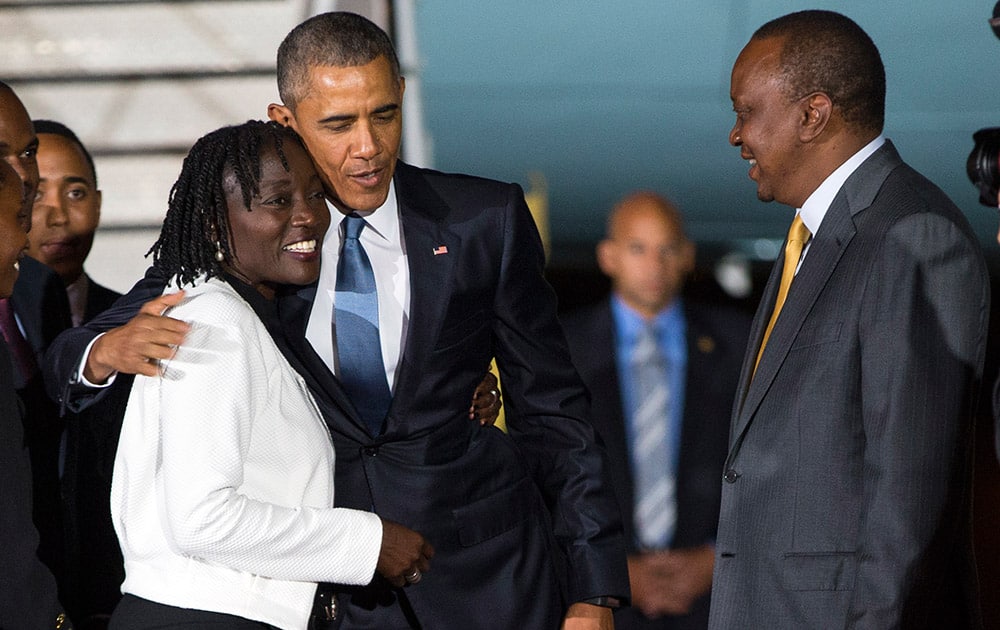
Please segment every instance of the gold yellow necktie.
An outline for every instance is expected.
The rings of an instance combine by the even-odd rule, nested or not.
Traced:
[[[754,370],[758,365],[770,335],[785,301],[795,274],[803,248],[811,236],[810,232],[803,222],[801,216],[797,214],[794,219],[789,229],[784,252],[784,263],[778,292],[773,312],[764,334],[756,360]]]

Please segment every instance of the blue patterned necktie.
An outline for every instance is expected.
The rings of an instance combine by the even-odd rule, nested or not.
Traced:
[[[355,213],[344,218],[345,236],[338,263],[335,294],[335,317],[334,330],[339,358],[338,376],[359,414],[366,424],[372,436],[380,435],[391,400],[391,395],[386,378],[378,328],[378,301],[374,275],[370,261],[358,238],[365,225],[364,219]]]
[[[637,400],[633,412],[633,422],[635,434],[633,459],[635,488],[635,501],[634,512],[636,536],[641,546],[646,549],[664,549],[670,545],[676,521],[676,493],[670,445],[668,362],[661,351],[652,325],[647,325],[641,333],[633,354],[631,363]]]

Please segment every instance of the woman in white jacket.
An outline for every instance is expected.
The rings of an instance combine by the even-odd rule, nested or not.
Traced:
[[[194,145],[174,186],[160,237],[153,247],[154,267],[169,281],[167,292],[185,289],[185,297],[169,314],[190,324],[190,333],[171,359],[160,362],[160,376],[135,378],[115,460],[111,511],[126,563],[125,596],[113,615],[111,628],[262,628],[307,628],[318,583],[367,584],[377,571],[401,587],[404,575],[427,570],[432,548],[419,534],[363,511],[334,508],[334,452],[327,427],[303,380],[289,365],[265,326],[274,316],[272,299],[280,285],[310,283],[318,277],[321,241],[330,221],[322,183],[295,132],[272,123],[254,121],[209,133]]]

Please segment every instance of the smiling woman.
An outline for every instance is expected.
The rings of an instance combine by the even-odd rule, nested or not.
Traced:
[[[231,257],[227,257],[221,246],[217,249],[222,267],[269,299],[273,298],[276,287],[283,284],[303,285],[318,278],[320,255],[318,245],[330,223],[329,212],[326,206],[323,186],[308,156],[297,142],[291,142],[287,148],[278,146],[265,149],[260,156],[260,174],[257,189],[247,200],[235,169],[228,168],[223,178],[223,188],[226,192],[230,238]],[[219,226],[209,225],[210,233],[218,234]]]
[[[317,582],[366,584],[374,575],[382,544],[383,523],[372,513],[333,507],[334,451],[327,428],[303,380],[288,363],[263,323],[274,314],[274,293],[281,285],[311,283],[319,273],[319,247],[330,220],[320,179],[295,132],[276,123],[251,122],[214,131],[195,143],[173,188],[160,239],[153,245],[154,269],[170,280],[167,293],[185,289],[184,299],[168,313],[190,324],[190,332],[173,357],[159,362],[159,376],[137,376],[131,392],[116,457],[112,488],[112,515],[125,560],[124,597],[114,613],[111,628],[126,628],[171,627],[189,623],[221,622],[228,627],[305,627],[313,610]],[[425,543],[414,533],[417,548]]]

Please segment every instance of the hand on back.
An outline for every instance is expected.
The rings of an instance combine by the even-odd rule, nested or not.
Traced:
[[[83,376],[90,382],[97,384],[104,383],[115,372],[153,376],[158,374],[158,361],[171,358],[184,339],[190,327],[187,323],[163,315],[165,310],[179,303],[185,297],[183,292],[160,296],[145,303],[137,314],[127,324],[109,331],[96,340],[87,358]]]

